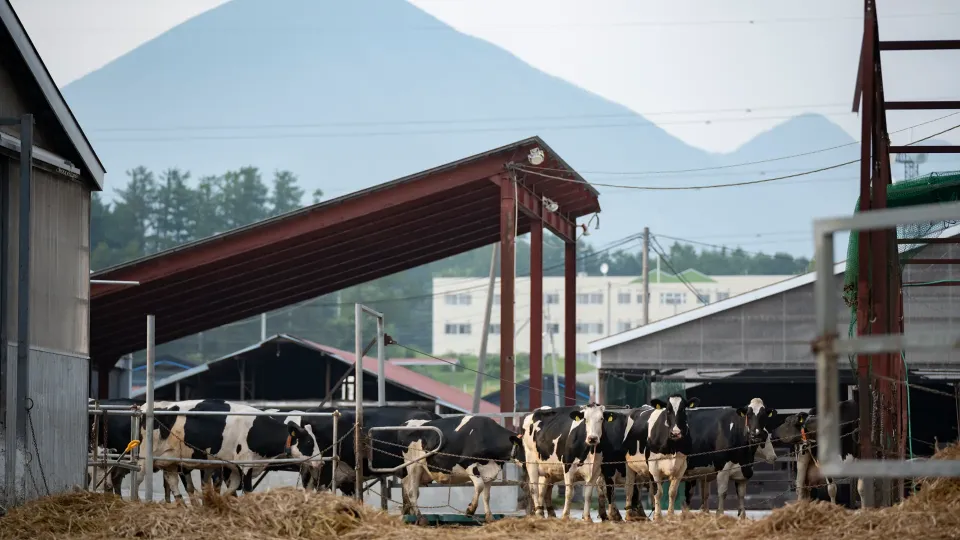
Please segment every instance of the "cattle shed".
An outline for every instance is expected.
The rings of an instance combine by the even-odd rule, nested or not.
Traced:
[[[500,242],[501,264],[501,372],[506,374],[500,388],[511,392],[501,405],[504,411],[513,410],[514,330],[515,236],[531,232],[531,280],[540,286],[532,294],[542,296],[542,248],[544,227],[565,241],[566,338],[564,375],[576,378],[575,310],[577,218],[600,212],[598,193],[537,136],[487,152],[189,244],[94,273],[96,279],[139,282],[138,287],[99,286],[91,294],[91,356],[98,371],[100,397],[109,395],[109,371],[123,355],[146,348],[145,316],[155,315],[157,345],[491,244]],[[542,302],[531,302],[532,354],[531,370],[537,383],[542,367]],[[542,399],[538,388],[532,398],[537,404]],[[404,335],[391,336],[403,345]]]
[[[753,397],[759,397],[782,413],[810,409],[816,405],[816,372],[811,345],[816,334],[813,293],[814,273],[808,273],[641,327],[592,342],[591,351],[599,357],[601,394],[606,402],[615,403],[634,393],[630,387],[650,381],[680,381],[687,395],[700,397],[704,405],[744,405]],[[955,283],[960,276],[960,265],[925,263],[932,260],[957,260],[960,255],[960,225],[951,225],[934,232],[911,256],[918,264],[903,264],[903,310],[907,332],[953,334],[960,325],[960,295],[955,288],[923,285],[941,283]],[[910,412],[910,418],[914,454],[929,454],[934,437],[941,442],[957,440],[960,372],[957,367],[960,354],[955,350],[949,354],[916,352],[905,356],[910,386]],[[840,362],[840,399],[855,397],[856,381],[851,362]],[[848,329],[851,319],[850,308],[842,301],[837,302],[840,329]],[[845,262],[834,265],[838,300],[843,298]]]
[[[534,410],[529,405],[530,388],[533,386],[529,378],[516,384],[516,407],[518,411],[525,411]],[[553,387],[553,375],[543,375],[542,385],[545,405],[553,406],[556,404]],[[577,405],[586,405],[590,398],[590,386],[577,380],[575,392]],[[483,399],[496,405],[500,405],[500,391],[495,391],[484,395]],[[559,376],[557,383],[559,396],[566,396],[565,377]]]
[[[0,485],[2,489],[1,506],[11,507],[45,494],[66,491],[83,484],[85,469],[85,417],[89,360],[88,308],[89,304],[89,237],[91,192],[101,190],[106,172],[57,88],[8,0],[0,0],[0,115]]]
[[[158,380],[155,385],[155,399],[160,400],[203,399],[222,399],[259,406],[289,409],[319,406],[322,402],[340,404],[352,409],[354,401],[353,375],[355,371],[355,354],[285,334],[280,334],[221,358],[180,372]],[[386,402],[403,402],[443,414],[469,413],[472,406],[472,395],[404,367],[386,363],[385,370]],[[367,400],[375,401],[379,399],[377,387],[378,365],[377,359],[365,355],[363,365],[365,374],[363,394]],[[480,413],[495,413],[499,410],[496,404],[481,400]],[[142,399],[146,389],[141,387],[131,391],[131,398]]]

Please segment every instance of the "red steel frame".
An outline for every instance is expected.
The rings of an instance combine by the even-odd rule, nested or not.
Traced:
[[[862,110],[860,211],[868,211],[887,207],[887,186],[891,184],[890,153],[915,152],[960,153],[960,147],[943,146],[933,147],[891,146],[886,123],[886,110],[927,110],[960,108],[960,101],[884,101],[880,51],[933,50],[960,49],[960,41],[880,41],[875,0],[865,0],[864,33],[853,110]],[[904,459],[906,444],[906,420],[905,364],[898,354],[858,355],[857,364],[860,393],[860,435],[861,453],[864,458]],[[897,245],[901,243],[945,243],[953,239],[921,240],[897,240],[895,230],[859,232],[858,258],[857,335],[904,333],[902,286]],[[948,259],[926,260],[931,264],[950,264]],[[878,422],[880,430],[874,430],[874,421]],[[896,434],[895,440],[888,437],[891,432]],[[875,395],[880,403],[873,403]]]

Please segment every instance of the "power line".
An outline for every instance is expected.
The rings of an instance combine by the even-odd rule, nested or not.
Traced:
[[[764,120],[786,120],[804,117],[795,115],[779,115],[735,118],[721,118],[660,122],[638,121],[622,123],[597,123],[587,124],[534,126],[528,125],[506,126],[473,127],[446,129],[342,132],[307,133],[233,134],[211,135],[186,135],[166,137],[146,137],[98,138],[97,142],[150,142],[204,140],[248,140],[279,139],[302,139],[383,136],[433,135],[438,134],[500,132],[513,131],[570,130],[620,128],[652,128],[667,125],[681,125],[746,122]],[[849,116],[853,114],[849,112],[839,113],[819,113],[820,116]],[[268,129],[263,127],[244,126],[235,128],[219,128],[249,130]]]
[[[657,175],[719,170],[761,164],[807,156],[861,144],[859,140],[853,142],[785,156],[760,160],[717,166],[695,168],[652,171],[633,171],[629,172],[619,171],[591,171],[587,170],[577,171],[583,174],[630,175]],[[960,112],[955,112],[936,118],[887,133],[892,134],[904,132],[921,126],[929,124],[960,114]],[[557,172],[567,172],[561,169],[538,167],[542,170],[549,170]]]
[[[860,162],[860,158],[853,160],[793,174],[757,180],[718,184],[691,186],[643,186],[627,185],[592,182],[546,174],[518,165],[513,165],[512,168],[526,173],[559,181],[588,184],[595,186],[623,189],[660,191],[661,190],[696,190],[746,186],[771,182],[813,174],[846,166]],[[958,128],[959,124],[914,141],[904,146],[910,146],[943,134]]]
[[[86,132],[149,132],[203,130],[243,129],[307,128],[312,127],[336,127],[425,125],[471,123],[486,123],[522,120],[526,121],[604,118],[632,118],[639,116],[693,115],[700,114],[735,113],[751,114],[756,111],[766,110],[807,109],[830,107],[849,107],[849,103],[822,103],[818,104],[771,106],[659,111],[646,111],[600,114],[572,114],[517,117],[503,117],[429,120],[415,119],[388,121],[311,122],[301,123],[237,124],[211,124],[145,127],[120,127],[86,128]]]
[[[719,249],[733,251],[739,250],[746,254],[753,255],[764,255],[763,253],[744,250],[739,246],[735,247],[705,242],[670,236],[661,234],[657,234],[656,236],[675,241],[689,244],[698,245]],[[771,241],[771,243],[781,243],[787,240],[782,240]],[[807,235],[807,239],[812,239],[812,232]]]
[[[653,236],[652,239],[654,245],[652,247],[657,253],[660,258],[677,279],[687,287],[694,295],[701,304],[707,304],[706,300],[682,275],[682,274],[675,269],[670,262],[663,249],[660,245],[655,236]]]

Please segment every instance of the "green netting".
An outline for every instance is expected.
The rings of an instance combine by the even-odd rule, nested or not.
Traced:
[[[960,171],[955,172],[933,173],[916,179],[898,182],[887,187],[887,206],[891,208],[950,202],[960,200]],[[858,247],[858,234],[851,230],[848,243],[844,287],[844,301],[851,309],[851,323],[849,332],[852,337],[856,327],[857,285],[859,274]],[[933,235],[957,222],[933,222],[927,223],[897,226],[897,238],[916,238]],[[919,244],[898,244],[899,259],[902,271],[903,261],[915,255],[923,245]],[[859,212],[859,198],[854,211]]]
[[[652,381],[646,377],[634,380],[630,380],[610,373],[605,381],[604,400],[606,404],[634,407],[638,407],[649,402],[653,399],[664,399],[670,395],[679,394],[686,397],[683,381]]]

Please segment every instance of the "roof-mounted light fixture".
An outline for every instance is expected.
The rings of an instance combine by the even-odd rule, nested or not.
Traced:
[[[544,196],[542,199],[542,201],[545,210],[552,213],[557,211],[559,207],[558,203]]]
[[[544,152],[538,147],[533,147],[530,151],[527,157],[528,162],[532,165],[538,166],[544,162],[545,156]]]

